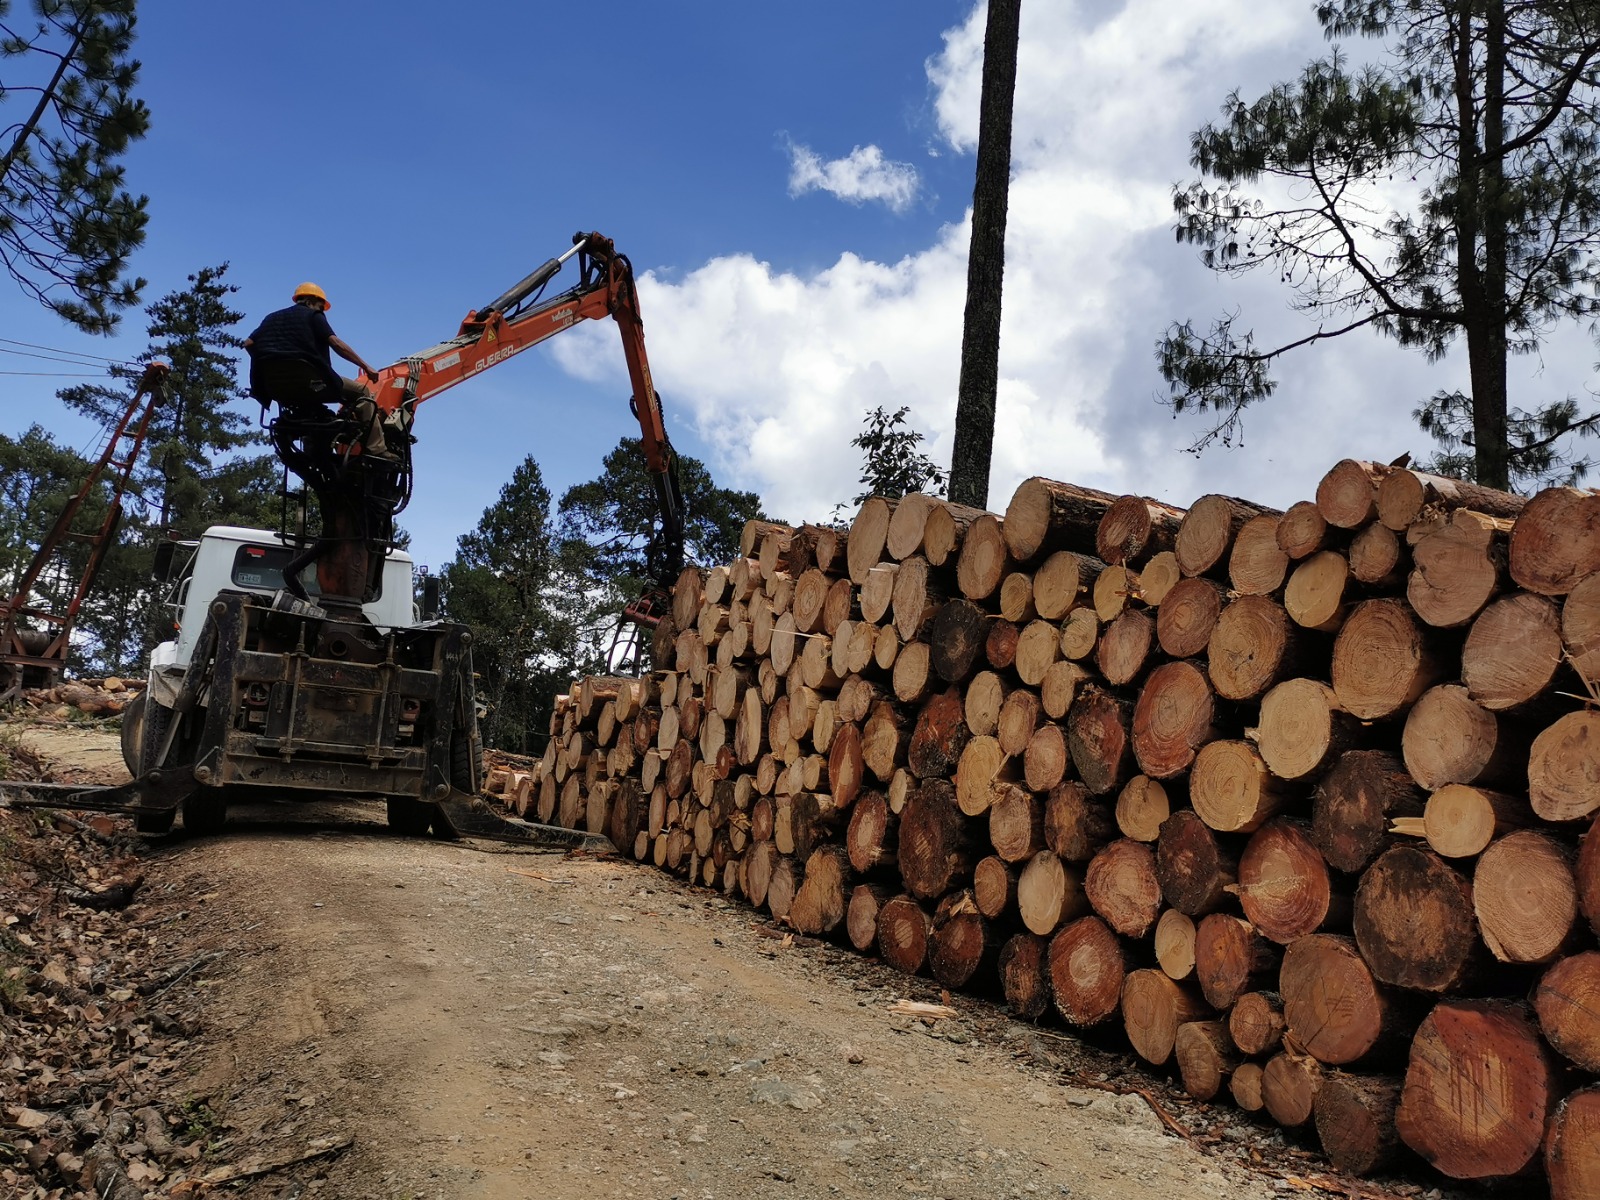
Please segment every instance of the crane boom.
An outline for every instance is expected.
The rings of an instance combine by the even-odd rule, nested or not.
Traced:
[[[551,259],[489,304],[468,313],[455,337],[399,361],[381,371],[375,391],[378,407],[386,413],[412,409],[446,390],[584,321],[611,317],[618,325],[633,394],[632,405],[640,425],[646,462],[653,476],[664,477],[671,473],[673,455],[649,367],[633,271],[627,257],[617,253],[613,241],[597,233],[575,234],[573,247],[558,258]],[[579,257],[582,278],[575,287],[547,301],[523,307],[528,298],[537,294],[574,254]],[[664,523],[682,528],[676,494],[662,514]]]

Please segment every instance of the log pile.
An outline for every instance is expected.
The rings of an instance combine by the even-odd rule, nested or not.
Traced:
[[[642,680],[581,679],[558,704],[546,753],[510,801],[520,813],[608,834],[623,852],[747,900],[803,933],[837,937],[949,987],[1000,995],[1018,1016],[1119,1027],[1143,1060],[1176,1071],[1195,1098],[1220,1098],[1315,1134],[1338,1168],[1365,1174],[1404,1151],[1461,1180],[1543,1174],[1557,1200],[1600,1194],[1600,720],[1589,700],[1600,677],[1600,493],[1558,488],[1524,499],[1399,468],[1345,460],[1285,514],[1227,496],[1205,496],[1187,510],[1035,477],[1020,485],[1003,517],[919,496],[867,500],[847,530],[752,523],[734,563],[684,572],[655,640],[656,673]]]
[[[128,703],[145,685],[144,680],[126,680],[116,676],[100,679],[65,680],[50,687],[23,689],[22,699],[45,715],[57,719],[65,719],[74,711],[88,716],[107,717],[120,715]]]

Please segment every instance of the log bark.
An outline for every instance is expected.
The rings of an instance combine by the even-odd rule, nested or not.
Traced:
[[[1332,661],[1332,685],[1346,711],[1363,720],[1379,720],[1400,714],[1438,680],[1443,670],[1427,638],[1403,601],[1385,598],[1366,601],[1356,606],[1341,628],[1335,642]]]
[[[1449,512],[1461,508],[1467,508],[1493,516],[1507,518],[1516,518],[1528,503],[1526,498],[1465,481],[1400,468],[1389,471],[1380,483],[1377,514],[1382,526],[1400,533],[1429,513]]]
[[[1146,678],[1133,714],[1131,739],[1134,756],[1143,774],[1160,779],[1171,778],[1187,770],[1200,746],[1213,737],[1213,694],[1204,673],[1189,661],[1178,661],[1159,666]]]
[[[1495,841],[1479,858],[1473,877],[1473,906],[1483,940],[1497,960],[1512,963],[1539,963],[1551,961],[1565,948],[1577,921],[1577,888],[1570,853],[1552,837],[1537,830],[1522,830]]]
[[[1299,822],[1279,816],[1253,834],[1239,860],[1236,890],[1247,918],[1270,940],[1287,945],[1348,916],[1348,904],[1335,906],[1328,866]]]
[[[959,691],[953,688],[928,698],[920,710],[908,749],[907,763],[913,775],[921,780],[952,775],[970,737],[964,719],[964,706]]]
[[[1300,661],[1302,636],[1281,605],[1267,596],[1240,596],[1227,605],[1219,616],[1206,650],[1210,677],[1217,694],[1228,700],[1252,699],[1292,673]]]
[[[1541,1148],[1546,1122],[1558,1098],[1553,1061],[1521,1007],[1490,1001],[1442,1002],[1426,1017],[1414,1038],[1397,1115],[1397,1128],[1402,1141],[1445,1175],[1459,1180],[1515,1176],[1531,1163]]]
[[[1457,992],[1463,987],[1474,964],[1478,943],[1470,883],[1436,855],[1417,847],[1401,845],[1385,852],[1363,874],[1355,895],[1353,925],[1356,942],[1375,978],[1385,984],[1436,994]]]
[[[1007,551],[1007,543],[999,519],[993,515],[985,513],[976,519],[966,531],[957,560],[956,581],[961,595],[974,602],[982,602],[994,596],[1012,565],[1012,560]]]
[[[1032,932],[1042,937],[1051,934],[1064,923],[1084,915],[1089,907],[1083,891],[1081,870],[1064,866],[1055,854],[1045,849],[1030,859],[1019,876],[1017,898],[1018,909],[1024,924]]]
[[[887,900],[878,912],[878,951],[887,964],[906,974],[915,975],[921,971],[927,960],[928,943],[931,932],[931,919],[914,898],[908,895],[900,895]]]
[[[898,851],[900,872],[908,892],[922,899],[933,900],[969,880],[975,859],[970,824],[957,807],[953,785],[942,779],[928,779],[913,792],[901,814]]]
[[[1206,1001],[1215,1009],[1226,1011],[1243,995],[1252,989],[1272,982],[1279,960],[1276,950],[1245,920],[1230,914],[1213,912],[1201,919],[1196,928],[1195,943],[1195,975]]]
[[[1068,746],[1080,779],[1091,793],[1102,795],[1116,791],[1133,773],[1132,719],[1127,703],[1098,688],[1085,687],[1067,715]]]
[[[1387,1163],[1399,1144],[1394,1121],[1401,1089],[1399,1079],[1330,1072],[1322,1080],[1313,1104],[1315,1124],[1323,1150],[1339,1170],[1358,1176],[1369,1174]]]
[[[1114,933],[1095,916],[1084,916],[1063,928],[1050,939],[1048,949],[1048,967],[1051,993],[1056,1009],[1067,1023],[1076,1027],[1089,1027],[1107,1020],[1118,1011],[1125,975],[1123,948]]]
[[[1280,517],[1265,514],[1247,521],[1238,531],[1229,559],[1228,575],[1234,590],[1243,595],[1268,595],[1282,586],[1290,560],[1278,545],[1276,533]]]
[[[1162,895],[1157,873],[1155,855],[1147,845],[1128,839],[1118,839],[1100,850],[1089,862],[1084,879],[1085,894],[1092,908],[1118,935],[1138,939],[1146,937],[1155,925],[1160,912]]]
[[[935,614],[929,632],[932,668],[938,678],[948,683],[958,683],[967,679],[982,656],[988,635],[988,618],[981,608],[964,598],[944,603]]]
[[[1513,580],[1525,590],[1547,596],[1566,595],[1585,577],[1600,571],[1600,493],[1557,486],[1540,492],[1528,502],[1517,517],[1508,542],[1508,569]]]
[[[1600,1194],[1600,1086],[1590,1086],[1572,1093],[1559,1104],[1551,1118],[1545,1144],[1545,1164],[1551,1200],[1586,1200]]]
[[[1559,611],[1553,601],[1530,593],[1516,593],[1489,604],[1473,622],[1462,651],[1462,679],[1474,700],[1490,711],[1505,711],[1519,708],[1546,697],[1564,657]]]
[[[1249,519],[1273,512],[1251,502],[1215,494],[1200,497],[1185,513],[1173,548],[1177,563],[1184,576],[1200,576],[1218,570],[1225,561],[1239,530]]]
[[[1198,995],[1160,971],[1141,968],[1128,974],[1123,985],[1121,1007],[1125,1031],[1136,1052],[1149,1063],[1160,1066],[1172,1056],[1178,1026],[1210,1015]]]
[[[999,974],[1006,1002],[1014,1017],[1033,1020],[1043,1015],[1052,1002],[1047,963],[1048,941],[1030,933],[1017,933],[1010,938],[1001,949],[999,960]]]
[[[1090,861],[1096,852],[1115,836],[1115,830],[1112,815],[1105,804],[1095,800],[1081,782],[1067,780],[1052,789],[1045,803],[1044,834],[1047,847],[1065,862],[1084,863]]]
[[[1028,562],[1043,554],[1061,549],[1092,552],[1101,519],[1117,498],[1111,494],[1034,476],[1018,486],[1006,510],[1004,526],[1005,541],[1013,558],[1019,562]]]
[[[1199,751],[1191,771],[1189,792],[1192,808],[1208,826],[1220,832],[1239,833],[1253,832],[1281,808],[1290,791],[1270,771],[1261,754],[1246,741],[1220,740],[1207,743]]]
[[[1384,751],[1357,750],[1345,753],[1316,787],[1313,798],[1312,842],[1329,864],[1340,871],[1355,872],[1365,867],[1388,842],[1389,821],[1396,818],[1421,816],[1424,796],[1397,757]]]
[[[1316,934],[1296,939],[1285,951],[1279,981],[1286,1023],[1286,1036],[1323,1063],[1341,1066],[1359,1061],[1379,1046],[1382,1040],[1397,1032],[1390,1003],[1379,987],[1352,939],[1338,935]]]
[[[1600,1074],[1600,951],[1592,950],[1558,960],[1542,977],[1533,994],[1532,1001],[1541,1031],[1554,1049],[1575,1065],[1593,1074]]]
[[[1101,560],[1111,565],[1140,564],[1155,553],[1173,550],[1184,512],[1161,502],[1138,496],[1124,495],[1114,501],[1102,517],[1096,531],[1096,551]]]
[[[1185,1091],[1193,1098],[1200,1101],[1209,1101],[1219,1094],[1240,1059],[1229,1037],[1226,1025],[1221,1021],[1186,1022],[1177,1029],[1174,1045],[1174,1055]]]
[[[1224,900],[1227,888],[1235,882],[1237,867],[1231,855],[1219,847],[1214,834],[1195,813],[1189,810],[1177,810],[1162,824],[1157,843],[1157,873],[1167,905],[1190,917],[1198,917],[1217,908]]]
[[[1266,991],[1246,992],[1238,997],[1229,1012],[1229,1032],[1238,1048],[1247,1055],[1262,1055],[1274,1052],[1279,1048],[1286,1025],[1282,1010],[1282,999],[1276,992]]]

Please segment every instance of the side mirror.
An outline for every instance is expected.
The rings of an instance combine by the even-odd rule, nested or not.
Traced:
[[[165,582],[170,578],[178,544],[173,541],[164,540],[156,546],[153,560],[151,574],[153,579],[159,582]]]

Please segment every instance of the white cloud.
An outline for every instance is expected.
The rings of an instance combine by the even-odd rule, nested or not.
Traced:
[[[920,182],[918,172],[911,164],[887,160],[877,145],[856,146],[847,157],[826,161],[805,145],[791,144],[790,195],[797,197],[813,191],[824,191],[848,203],[880,202],[897,214],[906,211],[916,198]]]
[[[1306,330],[1274,277],[1219,283],[1171,238],[1171,186],[1188,177],[1188,134],[1213,116],[1234,86],[1250,96],[1327,50],[1307,9],[1234,0],[1079,0],[1025,9],[1019,58],[998,405],[989,505],[1002,512],[1017,483],[1034,473],[1186,503],[1211,490],[1284,506],[1312,494],[1323,470],[1344,456],[1383,457],[1429,449],[1408,415],[1417,401],[1458,377],[1376,337],[1349,338],[1284,362],[1279,393],[1247,422],[1247,451],[1212,451],[1197,459],[1182,452],[1202,428],[1187,418],[1175,422],[1154,400],[1164,388],[1155,367],[1154,344],[1171,321],[1241,309],[1263,340]],[[872,261],[841,245],[836,263],[812,276],[780,271],[748,254],[719,258],[671,281],[649,274],[641,282],[653,363],[676,426],[691,422],[708,445],[719,481],[760,492],[770,512],[791,520],[818,519],[857,490],[858,454],[849,444],[867,410],[906,406],[931,458],[949,462],[961,336],[970,216],[939,229],[926,247],[893,264]],[[927,62],[934,116],[948,147],[968,155],[975,145],[984,14],[981,6],[944,35],[944,49]],[[614,353],[590,350],[598,329],[559,340],[553,352],[567,370],[620,376]]]

